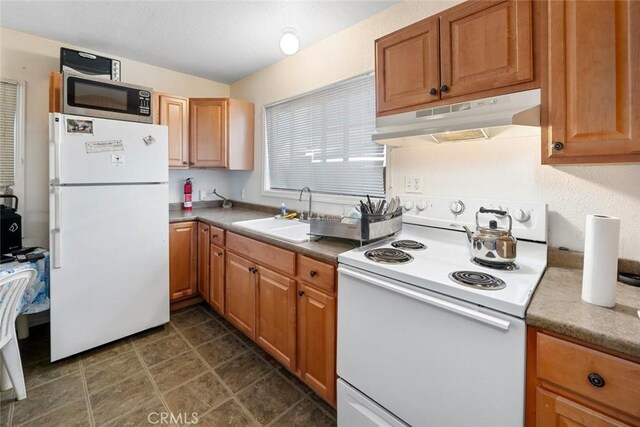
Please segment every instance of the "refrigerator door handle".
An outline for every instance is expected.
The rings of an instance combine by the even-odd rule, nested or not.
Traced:
[[[60,186],[53,186],[54,204],[54,217],[52,233],[52,239],[53,241],[51,251],[52,249],[52,267],[57,269],[62,267],[61,262],[61,235],[60,212],[61,197],[60,194]]]

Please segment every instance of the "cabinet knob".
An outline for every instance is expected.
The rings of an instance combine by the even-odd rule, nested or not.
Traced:
[[[188,162],[187,161],[183,161],[182,164],[184,165],[188,165]]]
[[[305,291],[302,290],[298,291],[298,295],[301,296],[305,295],[304,294],[304,292]]]
[[[256,272],[253,270],[255,270],[254,267],[248,267],[248,271],[252,273]]]
[[[445,84],[441,86],[440,91],[443,92],[447,92],[449,88],[447,88],[449,87]]]
[[[553,151],[560,151],[564,148],[564,144],[561,142],[558,141],[554,142],[552,147]]]
[[[589,373],[588,376],[588,381],[594,386],[600,388],[604,387],[605,383],[606,383],[603,377],[596,373]]]
[[[429,91],[429,93],[430,95],[435,96],[437,93],[437,89],[435,88],[431,88]]]
[[[208,229],[203,229],[203,232],[207,232],[210,230]]]
[[[317,272],[312,270],[309,273],[311,277],[315,277],[317,274]]]

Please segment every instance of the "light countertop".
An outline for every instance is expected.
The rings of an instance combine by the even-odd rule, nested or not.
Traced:
[[[526,314],[526,321],[528,325],[547,330],[633,357],[640,357],[640,319],[637,314],[640,309],[640,288],[618,283],[616,291],[616,305],[610,309],[585,302],[581,299],[582,277],[582,269],[549,267],[537,288]]]
[[[169,216],[170,222],[193,221],[197,220],[238,234],[256,239],[272,245],[303,254],[322,261],[337,264],[337,257],[341,253],[357,247],[357,243],[344,240],[325,238],[318,241],[311,241],[298,244],[288,242],[232,225],[232,222],[271,217],[273,213],[247,208],[228,208],[214,207],[212,208],[195,208],[190,212],[185,212],[181,210],[169,210]]]

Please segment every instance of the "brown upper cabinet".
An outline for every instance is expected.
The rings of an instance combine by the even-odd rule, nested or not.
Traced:
[[[168,137],[169,167],[179,169],[188,168],[189,154],[189,102],[187,98],[178,97],[161,94],[154,99],[158,104],[159,117],[158,118],[158,124],[168,125]]]
[[[535,64],[535,37],[534,18],[537,7],[529,0],[500,0],[496,1],[469,1],[376,40],[376,78],[377,110],[378,116],[400,112],[415,110],[428,105],[448,104],[455,100],[492,96],[539,87]]]
[[[227,111],[227,103],[226,99],[190,99],[190,160],[189,165],[195,167],[226,167],[227,129],[226,125]]]
[[[219,167],[231,170],[252,170],[254,166],[254,104],[248,102],[227,98],[191,98],[190,103],[190,167]]]
[[[155,93],[154,100],[154,122],[169,127],[169,167],[173,169],[204,168],[225,168],[231,170],[252,170],[254,166],[254,103],[227,98],[187,98]]]
[[[420,105],[439,100],[440,75],[439,58],[439,21],[438,16],[421,21],[402,30],[393,33],[376,41],[376,78],[377,108],[378,112],[388,111],[412,105]]]
[[[632,0],[624,1],[548,1],[546,26],[547,33],[543,40],[546,64],[542,92],[542,163],[550,164],[640,162],[640,2]]]

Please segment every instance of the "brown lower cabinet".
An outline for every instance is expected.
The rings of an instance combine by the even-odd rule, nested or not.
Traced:
[[[298,328],[299,370],[302,380],[317,393],[331,402],[335,402],[336,376],[336,298],[332,296],[319,291],[308,285],[300,282],[298,294]]]
[[[199,222],[172,223],[170,240],[171,303],[199,296],[238,329],[250,338],[329,403],[335,406],[336,396],[336,266]]]
[[[253,271],[255,267],[254,263],[241,257],[231,253],[227,253],[226,260],[225,301],[225,313],[227,320],[235,326],[246,335],[255,340],[256,296],[256,290],[255,277]]]
[[[527,367],[527,426],[551,427],[557,426],[640,426],[640,360],[624,357],[590,345],[534,328],[528,329]]]
[[[257,311],[256,342],[264,348],[277,360],[293,372],[296,368],[296,281],[274,272],[260,265],[255,271],[257,290]]]
[[[210,258],[209,254],[210,250],[210,240],[209,225],[202,223],[198,223],[198,272],[197,276],[198,276],[197,286],[200,297],[206,302],[210,302],[210,270],[209,266]]]
[[[225,250],[222,248],[213,244],[210,244],[209,257],[209,278],[210,282],[209,301],[210,306],[220,314],[224,315],[225,299]]]
[[[170,254],[170,299],[173,302],[191,297],[197,295],[197,262],[198,222],[182,222],[170,224],[170,234],[169,238]]]

